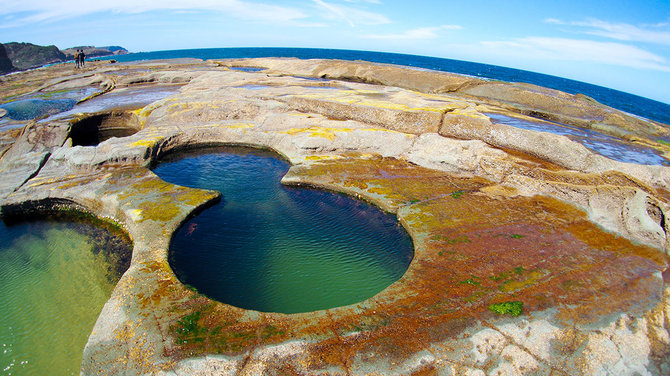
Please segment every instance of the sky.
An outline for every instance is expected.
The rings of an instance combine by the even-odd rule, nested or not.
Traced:
[[[482,0],[459,1],[441,0],[414,1],[398,0],[106,0],[0,0],[0,42],[28,42],[41,45],[55,45],[62,49],[84,45],[106,46],[119,44],[132,52],[195,48],[244,47],[302,47],[348,49],[403,53],[464,60],[522,69],[574,79],[632,93],[670,104],[670,0],[572,0],[550,1],[508,0],[504,1]]]

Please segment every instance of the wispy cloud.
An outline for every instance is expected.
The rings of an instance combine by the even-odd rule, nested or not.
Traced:
[[[130,14],[166,10],[178,11],[191,10],[201,10],[222,12],[232,17],[281,23],[304,19],[308,17],[304,12],[299,9],[262,3],[237,0],[190,0],[186,2],[182,0],[145,0],[141,1],[131,0],[103,0],[91,1],[69,0],[36,0],[16,1],[0,0],[0,16],[16,15],[11,23],[0,24],[0,28],[27,26],[33,23],[54,21],[101,12],[126,13]]]
[[[543,21],[546,23],[553,24],[563,25],[566,23],[562,21],[562,20],[554,18],[547,18]]]
[[[381,14],[358,9],[351,7],[326,2],[322,0],[311,0],[317,5],[328,12],[322,15],[326,18],[344,21],[352,27],[359,25],[378,25],[391,23],[391,21],[385,16]]]
[[[637,47],[616,42],[604,42],[563,38],[535,37],[528,37],[505,41],[485,41],[481,43],[491,53],[519,58],[538,59],[557,61],[587,62],[621,66],[642,69],[647,69],[670,72],[670,66],[665,58]]]
[[[442,25],[435,27],[426,27],[409,30],[402,33],[382,34],[376,34],[366,35],[365,38],[376,39],[401,40],[411,40],[434,39],[439,37],[439,32],[446,30],[459,30],[463,27],[459,25]]]
[[[670,26],[666,23],[661,23],[654,25],[644,25],[640,26],[624,23],[615,23],[604,21],[597,19],[588,19],[585,21],[575,21],[567,22],[553,18],[549,18],[544,20],[547,23],[568,26],[573,26],[579,28],[578,32],[586,34],[599,36],[616,40],[640,42],[655,44],[670,45]]]

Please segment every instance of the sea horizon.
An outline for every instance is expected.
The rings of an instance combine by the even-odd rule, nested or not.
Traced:
[[[603,104],[636,116],[670,125],[670,104],[657,100],[611,88],[563,77],[514,68],[468,61],[419,55],[359,50],[292,47],[225,47],[223,48],[201,48],[132,52],[122,55],[113,55],[95,58],[102,60],[116,60],[120,62],[182,58],[196,58],[204,60],[219,59],[271,57],[291,57],[303,59],[336,59],[353,61],[360,60],[378,63],[399,65],[465,75],[483,79],[528,83],[562,91],[571,94],[583,94]]]

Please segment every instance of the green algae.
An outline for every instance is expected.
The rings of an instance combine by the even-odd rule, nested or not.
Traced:
[[[208,329],[199,325],[199,321],[201,316],[201,311],[196,311],[179,319],[173,330],[176,335],[178,343],[183,344],[191,342],[203,342],[209,331]],[[220,331],[220,328],[215,328],[216,332]]]
[[[458,190],[458,191],[453,192],[449,195],[453,198],[456,199],[459,199],[466,193],[462,190]]]
[[[458,282],[458,284],[466,284],[476,286],[481,286],[481,282],[475,280],[479,278],[478,277],[472,276],[471,278]]]
[[[223,353],[238,352],[260,340],[268,340],[284,336],[287,332],[271,324],[259,326],[247,326],[235,321],[219,322],[216,317],[216,312],[213,305],[209,304],[180,318],[170,327],[177,343],[199,352],[209,349],[217,353]]]
[[[521,239],[525,237],[525,235],[517,234],[505,234],[501,233],[494,236],[499,237],[505,237],[511,239]]]
[[[516,317],[521,315],[523,311],[523,303],[520,301],[510,301],[506,302],[489,305],[488,309],[501,315],[509,314]]]

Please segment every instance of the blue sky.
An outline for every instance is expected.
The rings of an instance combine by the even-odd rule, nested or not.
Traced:
[[[366,50],[405,53],[449,58],[493,64],[551,74],[606,86],[670,103],[670,0],[625,0],[537,1],[518,0],[496,1],[483,0],[459,1],[334,0],[148,0],[0,0],[0,42],[20,41],[44,45],[54,44],[61,48],[83,45],[120,45],[134,52],[173,49],[223,47],[312,47]]]

